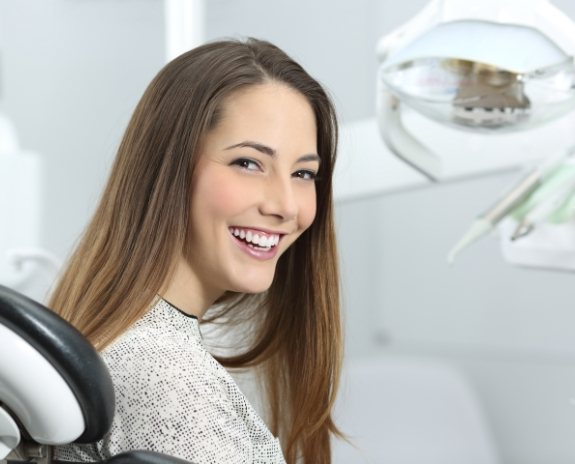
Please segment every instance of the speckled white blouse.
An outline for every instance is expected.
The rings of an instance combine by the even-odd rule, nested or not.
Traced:
[[[160,298],[145,316],[102,352],[102,356],[109,369],[115,387],[116,410],[112,428],[101,441],[90,445],[69,445],[55,448],[56,459],[71,461],[99,461],[128,450],[152,450],[181,458],[196,464],[253,464],[268,464],[285,463],[279,443],[247,400],[227,371],[208,353],[203,344],[197,319],[182,312]]]

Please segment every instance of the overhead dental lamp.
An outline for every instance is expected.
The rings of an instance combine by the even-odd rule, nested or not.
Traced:
[[[379,65],[378,74],[377,117],[380,133],[392,152],[432,180],[442,180],[441,157],[409,131],[402,116],[404,106],[434,121],[463,130],[487,133],[502,133],[529,129],[546,123],[570,112],[575,106],[575,23],[547,0],[485,0],[478,2],[463,0],[431,0],[421,12],[406,24],[380,40],[377,50]]]

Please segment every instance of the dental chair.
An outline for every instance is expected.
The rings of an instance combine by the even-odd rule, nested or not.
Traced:
[[[100,440],[111,426],[114,413],[114,390],[107,368],[90,343],[70,324],[42,305],[4,286],[0,286],[0,463],[21,461],[29,463],[49,464],[53,462],[52,446],[72,443],[91,443]],[[191,464],[179,459],[154,452],[134,450],[114,456],[104,462],[112,464]]]
[[[488,422],[478,398],[463,373],[447,362],[427,357],[417,357],[395,354],[381,355],[354,360],[344,365],[341,388],[334,413],[336,424],[351,441],[334,440],[333,455],[333,464],[365,464],[369,463],[402,464],[501,464],[501,459]]]

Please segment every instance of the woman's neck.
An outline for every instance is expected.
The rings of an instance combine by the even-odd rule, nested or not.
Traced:
[[[209,292],[201,282],[184,258],[180,258],[170,279],[163,287],[160,293],[161,296],[185,313],[196,316],[200,320],[207,310],[220,295],[213,292]]]

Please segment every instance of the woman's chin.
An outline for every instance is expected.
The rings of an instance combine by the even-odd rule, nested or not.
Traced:
[[[270,288],[272,283],[273,279],[261,279],[257,281],[243,282],[238,282],[235,287],[232,291],[240,293],[253,294],[257,294],[265,292]]]

